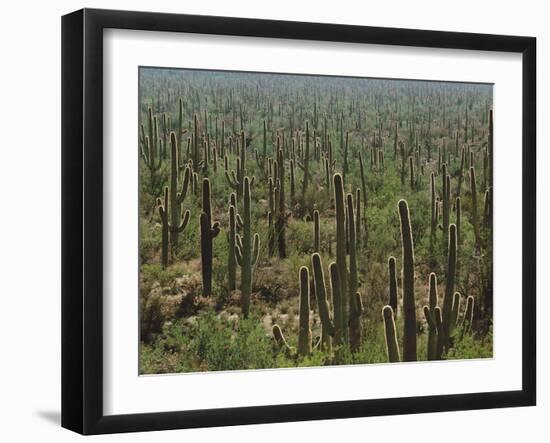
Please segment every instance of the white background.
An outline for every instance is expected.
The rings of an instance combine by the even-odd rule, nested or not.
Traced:
[[[521,279],[509,279],[521,266],[521,207],[521,127],[521,56],[511,54],[417,48],[403,48],[363,45],[164,33],[110,30],[104,34],[104,289],[104,373],[104,413],[108,415],[179,410],[362,399],[515,390],[521,389],[521,320],[517,314],[517,307],[521,302]],[[136,151],[138,128],[138,73],[138,65],[153,66],[182,66],[196,68],[238,69],[248,71],[313,73],[394,78],[412,78],[493,83],[493,103],[495,111],[495,189],[494,284],[495,298],[494,359],[395,365],[358,365],[346,367],[218,372],[138,377],[138,265],[139,260],[138,239],[138,155]],[[393,383],[379,383],[390,378]]]
[[[60,386],[60,15],[83,6],[221,15],[462,31],[533,35],[538,37],[538,122],[539,126],[538,147],[542,151],[543,122],[550,119],[541,108],[550,105],[550,96],[542,88],[543,73],[549,74],[550,37],[543,2],[525,1],[507,6],[505,2],[462,1],[452,6],[435,1],[395,2],[389,0],[371,4],[341,0],[327,4],[280,0],[276,2],[207,1],[172,4],[166,1],[149,2],[135,1],[89,2],[8,2],[3,9],[0,84],[2,134],[0,188],[4,213],[0,223],[1,276],[0,331],[1,342],[0,381],[0,437],[5,441],[75,441],[83,438],[59,428]],[[535,442],[548,440],[547,420],[550,412],[550,386],[544,376],[548,371],[548,346],[540,346],[550,340],[550,325],[539,322],[539,407],[528,408],[300,423],[97,437],[94,441],[202,441],[277,442],[304,439],[329,442],[344,435],[365,440],[390,436],[392,440],[424,441],[427,428],[434,435],[444,435],[447,441],[463,442],[467,435],[473,440],[516,441],[531,437]],[[548,157],[539,156],[539,195],[549,195],[548,179],[543,180],[541,170],[550,168]],[[539,226],[550,223],[548,210],[539,196]],[[550,256],[539,253],[539,275],[548,267]],[[550,247],[548,234],[539,232],[539,246]],[[539,295],[547,294],[549,287],[539,277]],[[540,296],[539,312],[546,310],[549,302]]]

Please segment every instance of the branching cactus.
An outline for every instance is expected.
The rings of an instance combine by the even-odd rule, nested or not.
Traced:
[[[142,159],[149,170],[151,191],[155,194],[160,182],[159,172],[162,164],[162,158],[158,149],[157,136],[157,119],[152,117],[152,109],[148,108],[148,117],[149,135],[145,137],[145,132],[142,125],[141,130],[142,147],[140,151]]]
[[[457,246],[456,225],[451,223],[448,233],[448,258],[445,293],[443,301],[442,317],[443,323],[442,337],[443,351],[445,352],[449,351],[450,339],[452,332],[453,305],[456,270],[457,254]]]
[[[416,310],[414,284],[414,249],[412,231],[409,210],[406,200],[400,200],[398,206],[401,229],[402,250],[403,272],[403,300],[404,322],[404,338],[403,361],[417,361],[416,326]]]
[[[203,296],[211,295],[212,289],[212,273],[213,251],[213,240],[220,232],[219,222],[212,223],[211,197],[211,190],[209,178],[203,178],[202,195],[202,212],[200,216],[201,255],[203,290]]]
[[[252,234],[250,180],[246,175],[243,180],[244,184],[243,211],[243,236],[237,235],[236,248],[236,255],[237,261],[241,269],[241,309],[244,317],[248,318],[250,307],[250,301],[252,286],[252,281],[253,269],[257,262],[259,254],[260,243],[259,234]]]
[[[246,175],[246,139],[244,130],[241,131],[240,152],[239,156],[237,159],[237,164],[236,171],[232,169],[230,174],[228,170],[225,170],[226,179],[230,186],[236,191],[237,195],[237,200],[241,198],[243,194],[244,184],[244,178]],[[254,177],[251,178],[249,183],[251,187],[254,182]]]
[[[424,306],[423,311],[429,328],[428,333],[427,358],[429,360],[437,360],[441,358],[437,353],[438,330],[437,326],[435,310],[438,302],[437,285],[437,278],[435,273],[431,273],[429,276],[429,306]]]
[[[320,319],[322,327],[321,344],[321,350],[322,350],[330,354],[332,351],[332,338],[335,333],[335,327],[332,321],[331,322],[329,304],[327,298],[327,294],[321,257],[318,253],[314,253],[311,258],[312,262],[312,267],[314,279],[315,295],[317,300]]]
[[[397,337],[396,325],[395,325],[393,309],[388,305],[383,308],[383,317],[385,334],[386,346],[388,361],[392,363],[401,361]]]
[[[181,206],[187,194],[189,187],[191,171],[190,167],[186,165],[184,172],[183,180],[180,187],[178,182],[179,172],[179,163],[177,141],[176,136],[173,132],[170,134],[171,150],[171,160],[170,197],[170,221],[169,225],[171,246],[173,251],[177,251],[179,235],[185,228],[189,219],[189,211],[187,210],[182,219],[181,214]]]
[[[312,332],[310,326],[310,301],[309,278],[309,272],[307,267],[301,267],[299,272],[300,282],[300,293],[299,318],[298,355],[307,356],[312,352]]]

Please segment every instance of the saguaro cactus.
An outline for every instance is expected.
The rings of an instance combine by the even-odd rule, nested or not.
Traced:
[[[303,162],[300,166],[303,170],[304,174],[303,178],[302,195],[302,203],[305,204],[305,198],[309,181],[310,180],[309,173],[309,168],[310,146],[310,142],[309,123],[310,122],[306,121],[305,145],[305,151],[304,155]]]
[[[473,225],[474,233],[476,248],[480,249],[481,245],[481,241],[479,225],[478,204],[476,178],[474,166],[470,166],[470,177],[471,199],[472,225]]]
[[[234,205],[230,205],[229,210],[229,221],[228,244],[228,287],[230,291],[236,290],[236,268],[237,268],[235,247],[236,241],[237,224],[236,219],[236,209]]]
[[[277,139],[278,152],[277,157],[278,173],[279,175],[277,181],[276,197],[275,199],[277,207],[277,217],[275,226],[276,230],[279,258],[283,259],[286,258],[286,226],[289,215],[286,210],[285,191],[285,179],[284,156],[283,149],[279,147],[280,143],[280,139]]]
[[[314,209],[313,213],[314,227],[314,252],[320,252],[320,222],[319,211]]]
[[[349,332],[350,346],[353,351],[358,351],[361,343],[361,326],[360,321],[363,308],[360,295],[357,291],[358,287],[358,281],[356,255],[356,231],[354,209],[352,194],[347,194],[347,226],[349,234],[349,287]]]
[[[430,237],[430,246],[433,246],[433,242],[435,237],[437,225],[437,202],[435,184],[435,177],[433,171],[431,174],[431,214]]]
[[[241,266],[241,307],[244,318],[248,318],[250,305],[250,300],[252,285],[252,279],[253,269],[258,259],[260,243],[259,235],[257,233],[252,236],[251,225],[251,210],[250,181],[247,176],[243,179],[244,185],[243,210],[243,231],[242,236],[237,235],[236,248],[236,256],[238,264]]]
[[[331,338],[335,333],[335,327],[330,318],[330,314],[325,284],[324,275],[321,258],[318,253],[314,253],[311,257],[313,274],[314,278],[315,296],[317,300],[322,329],[321,342],[321,349],[330,354],[332,350],[332,342]]]
[[[448,233],[448,258],[445,293],[443,302],[442,317],[443,322],[442,337],[443,346],[445,353],[449,348],[449,342],[452,331],[453,302],[456,270],[457,250],[456,224],[451,224]]]
[[[301,267],[299,272],[300,284],[299,324],[298,354],[302,356],[306,356],[310,354],[312,350],[312,332],[310,326],[310,303],[309,280],[309,272],[307,267]]]
[[[437,290],[437,278],[435,273],[431,273],[429,276],[429,306],[424,306],[423,310],[429,329],[428,334],[427,357],[428,360],[435,360],[441,357],[437,355],[438,328],[435,315],[435,310],[437,306],[438,299]]]
[[[471,325],[473,320],[474,296],[468,296],[463,322],[463,333],[469,333],[471,329]]]
[[[164,192],[164,200],[157,198],[157,204],[159,215],[161,219],[162,233],[162,237],[161,241],[162,245],[161,259],[163,268],[166,268],[168,265],[169,249],[169,225],[167,212],[168,206],[168,189],[169,188],[165,187]]]
[[[208,178],[203,178],[202,195],[202,212],[200,216],[201,253],[203,291],[203,295],[206,296],[210,295],[212,291],[212,271],[213,249],[213,240],[218,234],[220,230],[219,224],[218,222],[212,223],[212,219],[211,202],[210,198],[211,192],[210,182]]]
[[[348,287],[348,274],[346,260],[346,218],[345,214],[346,210],[345,205],[343,183],[342,175],[336,173],[333,178],[334,184],[336,227],[336,262],[338,267],[338,271],[340,284],[341,302],[341,312],[343,325],[348,325],[349,318]],[[348,342],[348,332],[346,328],[344,332],[344,340]]]
[[[356,220],[355,224],[356,230],[356,241],[358,246],[360,247],[362,238],[361,231],[361,192],[359,188],[357,188],[356,191],[355,195],[356,199],[356,205],[355,212]]]
[[[417,361],[416,342],[416,310],[414,284],[414,249],[411,224],[408,205],[406,200],[401,199],[398,204],[401,229],[402,250],[403,272],[403,300],[404,322],[404,338],[403,361]]]
[[[158,175],[162,164],[162,158],[158,149],[157,136],[157,119],[152,117],[152,109],[148,108],[148,129],[149,135],[145,137],[145,132],[142,125],[141,129],[142,137],[141,156],[150,173],[150,183],[151,191],[156,192],[160,179]]]
[[[244,130],[241,131],[240,152],[239,156],[237,159],[237,164],[236,171],[232,170],[230,174],[228,170],[225,171],[226,179],[230,186],[236,191],[237,195],[237,200],[241,198],[243,194],[244,178],[246,174],[246,139]],[[252,185],[254,181],[254,176],[250,181],[250,185]]]
[[[336,262],[332,262],[329,266],[331,286],[333,301],[334,334],[334,343],[337,347],[344,343],[345,325],[343,321],[342,302],[342,298],[341,285],[338,267]]]
[[[391,306],[388,305],[383,308],[383,317],[385,333],[386,345],[388,360],[390,362],[400,362],[400,357],[396,329],[393,310]]]
[[[178,185],[179,169],[179,156],[176,136],[173,132],[170,134],[171,150],[171,160],[170,197],[170,222],[169,226],[170,234],[170,242],[173,250],[177,250],[179,234],[184,230],[189,218],[189,211],[186,212],[181,220],[181,206],[187,194],[189,186],[191,171],[188,165],[185,168],[181,189]]]
[[[389,304],[392,308],[394,315],[397,316],[398,310],[398,286],[396,268],[396,260],[394,256],[390,256],[388,261],[389,275]]]

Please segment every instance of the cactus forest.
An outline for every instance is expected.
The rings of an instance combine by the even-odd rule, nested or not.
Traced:
[[[139,68],[139,156],[140,177],[140,373],[146,374],[488,358],[493,356],[492,222],[493,108],[492,85],[484,84],[153,68]]]

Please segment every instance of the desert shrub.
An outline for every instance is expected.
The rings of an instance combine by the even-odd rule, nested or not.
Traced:
[[[477,336],[473,333],[468,333],[464,334],[462,328],[458,328],[454,335],[453,340],[454,338],[453,346],[447,356],[448,359],[462,359],[485,358],[493,358],[493,341],[492,326],[485,336]]]

